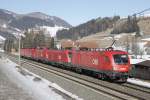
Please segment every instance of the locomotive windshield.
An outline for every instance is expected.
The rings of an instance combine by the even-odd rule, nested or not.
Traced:
[[[123,54],[118,54],[113,56],[114,58],[115,63],[118,64],[127,64],[128,62],[128,56]]]

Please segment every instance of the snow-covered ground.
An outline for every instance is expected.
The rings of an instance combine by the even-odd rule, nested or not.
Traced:
[[[5,41],[5,38],[1,36],[0,35],[0,39],[1,41]]]
[[[143,56],[139,55],[135,56],[136,55],[130,55],[130,62],[131,64],[135,64],[148,60],[150,60],[150,55],[141,55]],[[133,78],[129,78],[127,81],[130,83],[142,86],[149,88],[150,88],[150,82],[143,81],[139,79]]]
[[[82,99],[75,95],[65,90],[56,84],[49,81],[39,76],[34,74],[23,68],[18,67],[18,65],[6,58],[2,57],[0,59],[0,70],[3,70],[8,77],[20,87],[27,91],[29,91],[29,94],[33,95],[35,98],[35,100],[63,100],[66,98],[63,96],[66,96],[71,99],[79,100],[83,100]]]
[[[0,52],[4,52],[4,50],[0,48]]]
[[[145,87],[150,88],[150,82],[143,81],[139,79],[131,78],[130,77],[127,81],[127,82],[141,86]]]
[[[135,64],[145,61],[145,59],[130,59],[130,62],[131,64]]]
[[[140,56],[142,55],[137,55],[137,57],[134,55],[129,55],[130,59],[130,63],[132,64],[136,64],[147,60],[150,60],[150,55],[144,55]]]

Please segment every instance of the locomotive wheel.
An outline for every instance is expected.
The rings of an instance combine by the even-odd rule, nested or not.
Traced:
[[[102,75],[100,74],[98,74],[96,75],[98,79],[101,79],[102,77]]]
[[[106,75],[102,73],[98,73],[97,76],[98,79],[102,79],[102,80],[106,79]]]
[[[76,68],[75,71],[80,74],[82,73],[82,69],[80,68]]]

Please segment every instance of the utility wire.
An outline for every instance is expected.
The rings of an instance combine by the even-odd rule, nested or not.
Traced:
[[[144,10],[133,14],[133,16],[139,15],[147,11],[150,11],[150,8],[146,8],[148,9],[144,9]]]

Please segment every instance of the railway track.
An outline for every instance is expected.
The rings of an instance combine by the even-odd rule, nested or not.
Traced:
[[[126,83],[122,84],[122,86],[134,89],[140,91],[150,94],[150,89],[145,87],[133,84],[129,83]]]
[[[130,100],[128,99],[134,100],[132,99],[145,100],[149,100],[150,96],[150,89],[149,89],[142,87],[137,86],[130,84],[127,83],[119,85],[119,84],[107,82],[101,80],[95,79],[94,78],[83,75],[81,75],[68,71],[60,69],[55,67],[51,67],[48,65],[43,64],[29,60],[24,59],[23,61],[27,63],[24,64],[27,64],[31,66],[33,66],[40,69],[57,75],[65,78],[78,83],[83,85],[87,87],[92,89],[93,90],[104,93],[113,97],[117,99]],[[10,56],[12,57],[8,56],[13,60],[14,60],[14,57]]]

